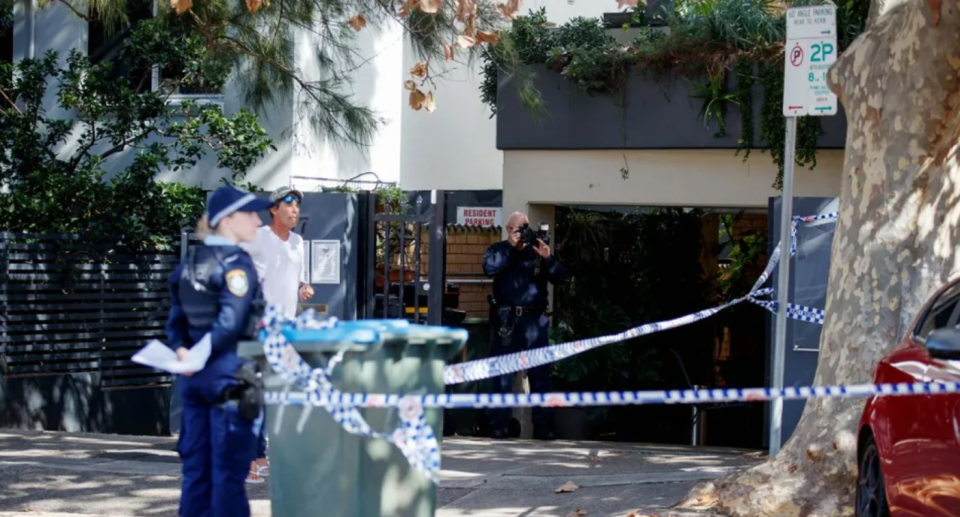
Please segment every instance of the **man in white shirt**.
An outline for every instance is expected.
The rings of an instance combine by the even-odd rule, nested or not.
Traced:
[[[252,242],[239,244],[251,255],[259,278],[264,299],[268,305],[280,305],[287,317],[295,319],[299,302],[310,299],[315,293],[306,280],[307,264],[303,264],[304,242],[302,237],[292,231],[299,223],[300,205],[303,198],[301,191],[287,187],[281,187],[270,194],[269,201],[274,204],[270,207],[271,220],[269,224],[259,228],[256,239]],[[266,448],[265,425],[259,438],[257,459],[251,466],[247,482],[252,483],[263,483],[269,471],[266,456]]]
[[[281,305],[287,317],[292,318],[296,316],[299,302],[307,300],[313,296],[313,289],[306,281],[307,265],[303,263],[304,249],[305,244],[302,237],[292,231],[299,222],[300,206],[302,195],[298,190],[287,187],[281,187],[273,192],[269,198],[273,205],[270,209],[271,222],[267,225],[260,227],[255,241],[240,244],[252,257],[260,279],[265,302],[269,305]]]

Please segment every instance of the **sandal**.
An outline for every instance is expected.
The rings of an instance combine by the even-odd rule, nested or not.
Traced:
[[[259,463],[257,464],[258,472],[261,477],[269,477],[270,468],[267,459],[262,460],[267,464],[263,465]],[[258,462],[261,460],[257,460]]]
[[[254,470],[250,470],[246,479],[246,483],[251,484],[261,484],[265,482],[264,476],[261,471],[261,466],[257,465]]]

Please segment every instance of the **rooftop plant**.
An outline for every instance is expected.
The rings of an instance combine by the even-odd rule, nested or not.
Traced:
[[[575,18],[555,29],[549,25],[544,8],[516,17],[511,28],[502,32],[499,45],[483,49],[484,64],[481,97],[496,115],[498,81],[503,73],[518,90],[522,104],[532,114],[539,117],[547,110],[533,83],[533,75],[526,65],[543,65],[565,76],[580,92],[590,95],[607,94],[620,103],[628,70],[637,70],[647,77],[662,80],[686,79],[695,82],[693,97],[702,101],[701,116],[706,124],[714,124],[718,138],[726,135],[725,117],[731,105],[737,107],[742,119],[742,131],[738,138],[738,153],[743,152],[745,161],[756,144],[769,150],[779,170],[774,187],[781,189],[785,130],[782,107],[785,13],[770,0],[678,0],[677,11],[656,13],[652,18],[663,18],[666,27],[643,26],[629,45],[618,44],[599,18]],[[841,53],[862,30],[866,19],[868,3],[855,0],[836,1],[839,45]],[[798,122],[797,165],[816,167],[816,140],[820,133],[819,118],[805,117]],[[751,88],[758,83],[764,90],[760,127],[755,129],[752,117]],[[735,89],[730,84],[731,75],[737,78]],[[794,6],[815,2],[793,1]]]

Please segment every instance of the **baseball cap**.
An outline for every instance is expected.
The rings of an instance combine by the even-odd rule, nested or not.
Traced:
[[[291,187],[284,186],[277,189],[273,191],[269,197],[270,203],[274,205],[278,204],[285,196],[289,195],[293,195],[298,197],[302,202],[303,195],[300,191]]]
[[[223,219],[236,212],[256,212],[268,209],[272,205],[269,201],[258,199],[255,195],[226,184],[213,192],[208,201],[206,211],[210,228],[215,227]]]

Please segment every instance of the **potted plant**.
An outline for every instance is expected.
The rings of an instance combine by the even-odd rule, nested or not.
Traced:
[[[406,203],[407,199],[406,194],[399,185],[387,185],[376,188],[373,192],[377,197],[377,212],[385,214],[400,214],[402,210],[402,206]]]

